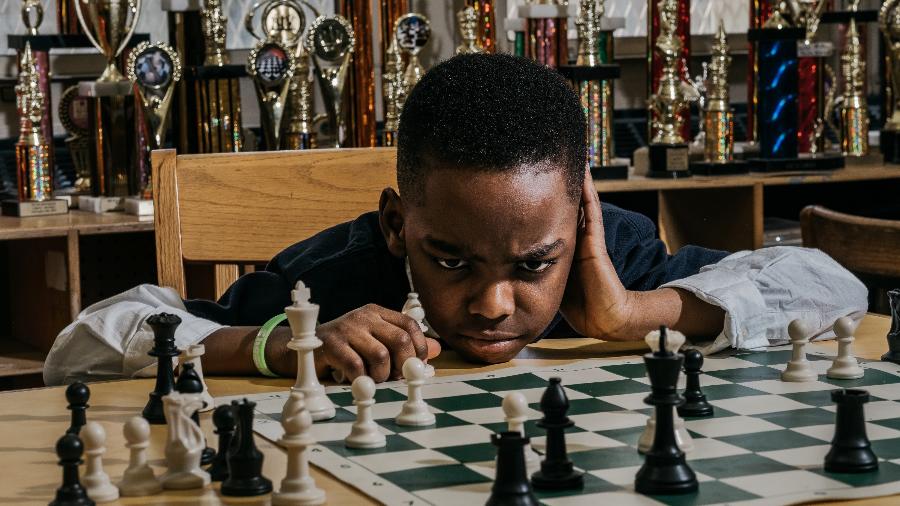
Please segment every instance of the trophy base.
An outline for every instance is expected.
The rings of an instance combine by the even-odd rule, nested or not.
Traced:
[[[666,178],[673,179],[687,177],[691,176],[689,160],[689,147],[687,143],[679,144],[660,144],[649,144],[649,166],[646,176],[652,178]]]
[[[597,180],[608,180],[627,179],[629,174],[629,167],[626,165],[608,165],[606,166],[594,166],[590,167],[590,171],[592,179]]]
[[[6,200],[0,204],[2,208],[2,214],[6,216],[25,217],[45,216],[49,215],[68,214],[68,205],[65,199],[54,199],[40,201],[28,201]]]
[[[139,216],[154,216],[154,203],[152,199],[143,199],[135,197],[129,197],[125,199],[124,205],[124,209],[127,214]]]
[[[844,168],[845,164],[845,160],[843,156],[831,154],[823,154],[825,155],[807,156],[803,156],[796,158],[772,159],[753,158],[747,160],[750,166],[751,172],[771,172],[814,171],[829,171]]]
[[[78,210],[100,214],[107,212],[119,211],[123,210],[124,200],[122,197],[106,197],[80,196],[78,199]]]
[[[130,96],[133,92],[133,86],[130,81],[124,80],[125,81],[109,82],[83,81],[78,83],[78,91],[80,96],[98,98],[96,97]]]
[[[880,136],[880,149],[883,156],[884,163],[896,164],[900,164],[900,131],[888,130],[882,130]]]
[[[710,176],[733,175],[749,173],[750,167],[747,162],[739,160],[732,160],[732,161],[720,163],[710,162],[695,162],[690,165],[690,170],[693,175]]]
[[[518,17],[528,19],[560,18],[564,19],[568,17],[568,10],[566,5],[532,4],[518,6]]]

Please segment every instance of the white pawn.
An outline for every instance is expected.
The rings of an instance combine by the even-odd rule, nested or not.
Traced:
[[[508,431],[520,433],[524,437],[525,435],[524,424],[527,419],[527,415],[528,407],[526,397],[520,392],[510,392],[504,398],[502,402],[502,406],[508,426]],[[530,471],[535,470],[540,464],[540,457],[532,448],[529,442],[525,444],[524,449],[526,468]]]
[[[356,419],[352,425],[351,432],[345,439],[346,446],[350,448],[367,449],[386,447],[386,437],[380,430],[372,415],[372,407],[375,403],[374,397],[376,390],[374,381],[369,376],[359,376],[352,383],[351,389],[357,411]]]
[[[307,452],[309,446],[316,443],[309,433],[313,422],[310,412],[305,408],[304,393],[294,389],[284,407],[281,423],[285,433],[278,443],[287,450],[287,470],[279,491],[272,494],[272,504],[276,506],[311,506],[324,504],[326,499],[326,493],[317,487],[310,473]]]
[[[694,445],[693,440],[686,428],[684,420],[678,414],[674,407],[672,407],[675,432],[676,444],[683,452],[688,453],[694,449]],[[638,452],[645,453],[651,449],[654,440],[656,424],[656,410],[654,409],[650,417],[647,421],[644,432],[641,435],[638,442]],[[676,354],[686,341],[684,334],[675,330],[667,329],[667,337],[666,346],[667,350]],[[652,331],[645,336],[645,341],[651,349],[654,353],[659,350],[660,331]]]
[[[838,352],[831,366],[826,373],[828,378],[839,379],[857,379],[864,377],[864,371],[859,365],[856,358],[852,355],[852,342],[855,340],[853,334],[856,326],[851,318],[843,317],[836,320],[833,327],[838,343]]]
[[[426,315],[423,307],[420,302],[418,293],[414,292],[409,292],[406,301],[401,309],[401,313],[411,317],[415,320],[423,333],[427,332],[428,328],[425,322]],[[435,376],[435,370],[433,366],[426,363],[425,366],[425,377],[430,378]]]
[[[110,502],[119,498],[119,490],[111,482],[108,474],[104,472],[102,465],[102,457],[105,452],[106,433],[103,427],[97,422],[92,421],[85,424],[81,429],[79,435],[83,442],[86,456],[86,467],[85,474],[82,480],[89,498],[97,502]]]
[[[802,382],[813,381],[817,379],[817,375],[811,364],[807,359],[804,347],[809,341],[814,331],[811,325],[801,320],[797,319],[789,324],[788,331],[793,347],[792,352],[792,356],[781,376],[781,380],[787,382]]]
[[[202,364],[201,358],[205,353],[205,346],[201,344],[195,344],[187,347],[182,353],[184,363],[193,363],[195,372],[197,373],[203,386],[203,390],[201,394],[201,399],[203,402],[203,408],[200,409],[201,412],[212,411],[215,407],[214,400],[209,391],[203,375]]]
[[[404,362],[402,369],[403,374],[408,386],[407,399],[403,404],[401,412],[395,419],[396,424],[404,426],[428,426],[436,423],[436,418],[422,398],[421,389],[425,382],[425,364],[416,357],[411,357]]]
[[[127,421],[123,428],[123,433],[130,451],[129,465],[124,472],[122,479],[118,485],[121,496],[148,496],[161,491],[161,486],[155,475],[153,470],[147,463],[146,450],[149,445],[150,431],[149,423],[142,416],[136,416]]]

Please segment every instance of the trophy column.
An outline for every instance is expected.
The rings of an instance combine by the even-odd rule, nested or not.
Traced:
[[[349,106],[347,111],[349,136],[349,146],[356,147],[374,147],[376,143],[375,93],[374,78],[373,49],[371,36],[364,36],[356,39],[356,46],[354,50],[353,63],[349,70],[348,85]],[[354,33],[365,34],[370,34],[372,30],[372,24],[369,0],[341,0],[340,12],[350,21]]]
[[[466,6],[474,9],[477,20],[476,37],[476,43],[486,53],[496,53],[496,21],[495,4],[494,0],[466,0]],[[561,62],[562,65],[567,62]]]
[[[513,32],[513,38],[511,41],[513,44],[512,52],[515,56],[524,57],[526,56],[526,27],[527,23],[525,19],[517,17],[518,18],[506,18],[504,24],[505,30]]]
[[[663,2],[656,0],[648,0],[647,13],[648,27],[647,31],[648,41],[648,65],[647,70],[648,84],[647,89],[649,94],[658,88],[667,64],[665,57],[653,49],[657,47],[657,42],[664,29],[661,17],[663,9],[674,14],[667,14],[670,23],[674,23],[674,37],[678,39],[679,47],[679,54],[675,57],[676,62],[675,75],[678,80],[686,80],[688,76],[688,63],[690,59],[690,0],[667,0]],[[678,111],[680,135],[682,139],[691,139],[689,103],[685,102]],[[660,119],[652,114],[648,118],[648,127],[649,137],[653,138],[652,124]]]
[[[758,103],[757,78],[758,68],[758,53],[754,42],[749,42],[748,47],[747,100],[747,141],[755,145],[758,141],[757,124],[756,120]],[[749,26],[750,30],[762,28],[771,15],[773,0],[749,0]]]
[[[519,18],[524,18],[526,23],[524,55],[538,62],[553,68],[569,63],[567,36],[567,6],[556,0],[548,0],[554,3],[529,4],[520,6],[518,12]]]

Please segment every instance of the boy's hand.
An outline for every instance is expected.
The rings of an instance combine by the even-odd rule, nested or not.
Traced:
[[[579,225],[576,248],[564,297],[560,309],[574,330],[587,337],[610,340],[628,339],[626,332],[635,304],[633,293],[628,291],[621,282],[609,256],[606,246],[600,202],[589,171],[585,170],[582,196],[583,223]]]
[[[315,333],[324,343],[316,352],[316,373],[321,377],[332,369],[340,370],[349,382],[361,375],[367,375],[377,382],[400,378],[402,374],[402,366],[406,359],[415,356],[423,360],[438,355],[441,346],[434,339],[426,338],[414,319],[401,313],[373,304],[368,304],[327,323],[319,325]]]

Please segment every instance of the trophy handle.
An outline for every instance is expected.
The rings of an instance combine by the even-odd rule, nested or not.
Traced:
[[[86,28],[90,26],[85,20],[82,11],[81,6],[82,2],[86,3],[90,0],[75,0],[75,7],[76,15],[81,25],[83,33],[95,47],[102,52],[102,47],[99,43],[93,36],[90,30]]]
[[[133,20],[130,28],[117,49],[115,55],[118,56],[124,50],[133,34],[136,29],[141,7],[142,0],[128,0],[128,4],[133,14]]]
[[[263,37],[260,37],[256,32],[254,28],[253,21],[255,15],[255,11],[260,8],[262,2],[255,2],[248,11],[244,18],[244,22],[245,28],[255,39],[259,40],[263,40]]]

